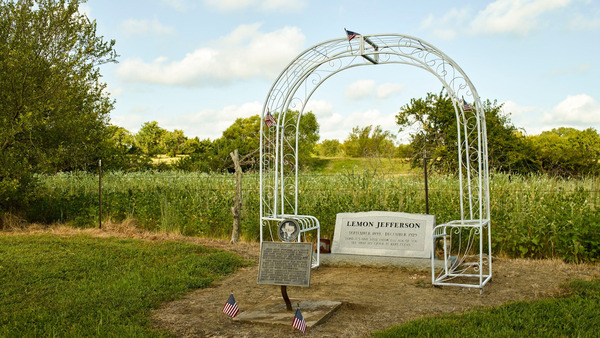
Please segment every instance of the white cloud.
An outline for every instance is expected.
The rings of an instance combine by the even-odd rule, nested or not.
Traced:
[[[432,13],[422,22],[421,27],[423,29],[431,29],[435,35],[448,40],[455,38],[457,34],[457,29],[462,26],[462,24],[470,15],[470,10],[467,8],[458,9],[452,8],[441,18],[436,18]]]
[[[78,9],[79,13],[85,15],[89,18],[91,19],[92,17],[92,12],[91,7],[87,4],[83,3],[79,5]]]
[[[549,124],[554,124],[558,126],[568,126],[583,127],[598,126],[600,123],[600,104],[592,97],[586,94],[580,94],[576,95],[570,95],[550,111],[545,113],[543,117],[542,122]]]
[[[536,29],[539,24],[539,19],[544,13],[556,10],[566,6],[572,1],[570,0],[498,0],[488,5],[484,10],[479,12],[471,24],[471,28],[474,33],[514,33],[524,35]]]
[[[310,111],[314,113],[317,119],[329,117],[333,115],[334,105],[330,101],[322,100],[309,100],[306,106],[305,113]]]
[[[585,74],[589,73],[592,69],[593,67],[591,63],[578,63],[580,64],[573,65],[568,67],[558,68],[552,70],[545,75],[552,77],[557,76],[562,76],[578,74]]]
[[[265,33],[259,30],[261,24],[241,25],[229,35],[216,42],[211,47],[202,47],[186,54],[181,60],[171,61],[164,57],[158,58],[151,62],[147,62],[139,58],[124,60],[118,68],[117,73],[124,81],[152,83],[171,85],[197,86],[205,84],[226,83],[236,80],[257,78],[272,79],[298,54],[304,44],[305,37],[297,27],[285,27],[276,31]]]
[[[553,108],[546,110],[537,107],[527,106],[523,106],[511,101],[504,102],[502,110],[506,113],[511,113],[510,119],[515,126],[519,128],[524,128],[528,135],[535,135],[545,131],[560,127],[588,128],[591,127],[598,129],[600,128],[600,104],[592,97],[586,94],[575,95],[569,96]]]
[[[110,85],[108,85],[104,92],[108,94],[112,99],[117,98],[121,96],[123,92],[123,88],[121,87],[114,87]]]
[[[576,15],[570,22],[570,28],[574,30],[590,31],[595,29],[600,28],[600,11],[597,10],[595,14],[592,14],[593,17],[587,17],[581,14]]]
[[[166,26],[160,23],[157,19],[149,20],[143,20],[129,19],[120,24],[124,32],[131,35],[154,35],[165,36],[172,35],[175,31],[172,27]]]
[[[376,94],[378,98],[383,99],[387,98],[404,90],[405,86],[401,84],[385,83],[386,84],[379,85],[376,90]]]
[[[232,125],[237,118],[246,118],[255,115],[260,114],[262,110],[262,103],[257,101],[245,103],[240,105],[232,105],[226,106],[221,109],[205,109],[192,114],[185,114],[178,116],[170,116],[164,115],[158,118],[159,125],[164,128],[169,130],[178,129],[183,130],[186,137],[194,137],[198,136],[201,139],[209,138],[214,140],[222,136],[223,131]]]
[[[375,89],[376,82],[373,80],[360,80],[350,84],[346,87],[345,94],[346,98],[353,100],[357,100],[362,99],[368,97],[372,94]]]
[[[220,109],[204,109],[197,112],[189,114],[173,115],[154,111],[148,106],[137,106],[132,108],[125,114],[112,113],[111,118],[111,123],[125,128],[132,133],[137,133],[144,122],[154,120],[158,122],[161,127],[170,130],[178,129],[183,130],[185,135],[190,138],[197,137],[201,139],[209,138],[214,140],[221,137],[224,130],[231,126],[237,118],[246,118],[255,115],[260,114],[262,110],[262,103],[256,101],[254,102],[249,102],[239,105],[232,105],[226,106]]]
[[[352,83],[347,86],[344,93],[346,98],[353,100],[358,100],[372,97],[374,93],[377,99],[386,99],[404,90],[405,86],[401,84],[385,83],[377,86],[375,80],[359,80]]]
[[[177,10],[177,11],[184,12],[195,6],[193,2],[191,2],[188,0],[162,0],[163,3]]]
[[[456,38],[460,34],[466,33],[475,35],[508,33],[521,35],[525,35],[535,30],[544,22],[542,18],[544,14],[563,8],[570,4],[573,0],[496,0],[488,5],[482,10],[476,13],[468,6],[458,9],[454,8],[449,10],[440,18],[430,13],[421,23],[421,28],[432,31],[438,37],[449,40]],[[587,25],[595,25],[594,20],[588,20]]]
[[[136,133],[144,122],[148,121],[145,114],[141,114],[149,108],[147,107],[136,107],[126,114],[122,114],[114,113],[111,114],[110,123],[124,128],[133,134]]]
[[[362,128],[371,125],[375,126],[380,125],[382,129],[391,131],[393,135],[396,135],[398,129],[395,125],[395,114],[385,115],[380,111],[376,109],[370,109],[363,111],[356,111],[347,116],[344,116],[338,113],[334,113],[324,117],[316,116],[320,126],[320,132],[321,140],[330,139],[336,139],[343,141],[346,139],[354,127],[358,126]]]
[[[296,12],[300,10],[306,6],[306,0],[204,0],[205,4],[208,6],[224,12],[246,10],[249,8],[257,8],[263,11],[273,11]]]

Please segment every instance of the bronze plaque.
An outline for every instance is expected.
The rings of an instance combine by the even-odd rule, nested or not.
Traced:
[[[301,243],[295,242],[263,242],[262,244],[260,256],[258,278],[258,284],[285,285],[310,287],[310,277],[312,258],[313,244],[305,242]]]

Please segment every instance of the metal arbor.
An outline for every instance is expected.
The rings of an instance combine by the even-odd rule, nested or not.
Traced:
[[[436,226],[433,231],[432,268],[432,284],[437,285],[455,285],[482,288],[492,277],[489,184],[486,126],[482,104],[475,88],[467,76],[455,62],[435,47],[420,39],[400,34],[378,34],[374,35],[359,35],[354,39],[339,38],[320,43],[301,53],[283,70],[270,89],[263,108],[262,117],[266,123],[261,123],[260,145],[260,239],[262,244],[266,230],[272,236],[272,227],[285,219],[295,219],[301,226],[301,235],[298,240],[309,231],[316,231],[317,248],[319,246],[320,226],[316,217],[298,214],[298,165],[299,121],[308,101],[319,86],[332,76],[344,70],[355,67],[382,64],[398,64],[418,67],[434,75],[442,84],[452,99],[456,115],[458,139],[460,219]],[[444,266],[438,274],[434,268],[434,260],[436,245],[441,253]],[[312,266],[319,266],[319,255],[318,251]],[[271,114],[277,114],[277,121],[271,120]],[[296,115],[292,109],[301,113]]]

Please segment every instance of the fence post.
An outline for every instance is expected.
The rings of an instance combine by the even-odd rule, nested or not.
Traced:
[[[103,228],[102,227],[102,171],[101,166],[102,168],[101,158],[99,161],[99,229]]]
[[[233,217],[233,222],[232,237],[231,242],[236,243],[239,238],[240,216],[241,212],[242,192],[242,170],[240,165],[238,149],[235,149],[230,155],[234,163],[236,178],[236,186],[234,200],[234,204],[231,210]]]

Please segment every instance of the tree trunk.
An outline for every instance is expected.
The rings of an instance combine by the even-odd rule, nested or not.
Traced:
[[[239,232],[240,220],[242,197],[242,170],[240,166],[239,155],[238,149],[235,149],[230,155],[234,163],[235,170],[236,176],[236,186],[233,206],[231,210],[233,217],[233,222],[232,237],[231,242],[236,243],[239,238]]]

